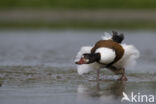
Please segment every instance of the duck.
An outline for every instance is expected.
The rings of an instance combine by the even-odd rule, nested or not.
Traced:
[[[129,67],[134,67],[136,63],[138,58],[139,58],[140,54],[139,50],[133,45],[124,43],[122,43],[124,39],[124,35],[125,34],[114,31],[112,31],[112,34],[105,32],[104,36],[102,36],[102,39],[96,42],[94,46],[85,46],[81,47],[79,51],[76,56],[75,61],[76,66],[77,64],[77,71],[79,75],[82,75],[90,72],[94,70],[96,70],[97,75],[96,76],[96,80],[99,81],[100,79],[100,70],[104,68],[105,70],[105,68],[110,70],[116,74],[118,74],[122,76],[118,79],[117,80],[123,81],[127,81],[128,80],[126,76],[125,69]]]

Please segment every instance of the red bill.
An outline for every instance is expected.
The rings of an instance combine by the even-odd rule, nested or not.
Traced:
[[[74,63],[76,64],[80,64],[78,65],[85,64],[86,64],[86,62],[84,58],[82,58],[77,62]]]

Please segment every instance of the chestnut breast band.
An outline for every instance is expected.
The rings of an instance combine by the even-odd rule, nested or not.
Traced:
[[[122,46],[118,43],[113,41],[114,40],[100,40],[100,42],[99,40],[91,50],[91,53],[95,53],[96,51],[96,49],[104,47],[107,48],[109,48],[115,51],[116,56],[113,62],[110,63],[106,65],[106,64],[98,62],[99,64],[103,64],[107,66],[108,67],[112,65],[122,58],[122,57],[124,54],[124,50]]]

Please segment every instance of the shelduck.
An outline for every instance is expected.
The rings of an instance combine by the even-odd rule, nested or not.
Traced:
[[[121,74],[121,77],[117,80],[127,81],[127,78],[125,72],[125,68],[127,68],[129,66],[134,66],[136,63],[136,59],[138,59],[140,54],[138,50],[134,47],[136,46],[124,44],[122,42],[124,39],[124,34],[119,34],[118,32],[114,31],[112,31],[112,35],[108,33],[105,33],[101,40],[100,40],[93,46],[85,46],[81,48],[76,57],[75,62],[77,64],[77,68],[78,74],[83,75],[81,74],[88,73],[93,70],[96,70],[97,72],[97,78],[95,79],[99,80],[100,69],[105,68],[109,69],[115,73],[117,74]]]

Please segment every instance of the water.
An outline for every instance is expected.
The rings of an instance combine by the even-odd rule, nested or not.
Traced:
[[[129,81],[127,82],[120,82],[115,80],[119,77],[113,74],[102,69],[101,77],[102,81],[98,82],[94,81],[95,77],[95,72],[93,72],[88,75],[79,76],[76,71],[76,67],[74,63],[74,59],[77,52],[81,46],[87,45],[92,45],[102,37],[104,31],[100,30],[74,30],[10,30],[1,30],[0,33],[0,104],[10,104],[8,103],[17,104],[41,104],[45,103],[50,104],[96,104],[94,103],[103,104],[121,104],[122,93],[124,90],[129,96],[131,92],[146,94],[152,94],[156,96],[156,64],[156,44],[156,31],[123,31],[125,34],[125,38],[124,42],[133,44],[141,51],[141,55],[135,68],[126,70]]]

